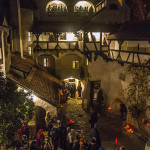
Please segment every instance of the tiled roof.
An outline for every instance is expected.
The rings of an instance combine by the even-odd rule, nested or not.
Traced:
[[[24,72],[30,72],[30,70],[33,66],[34,65],[34,61],[31,59],[26,57],[22,58],[20,56],[16,55],[12,55],[11,60],[11,66],[12,66]]]
[[[110,25],[102,23],[97,23],[90,21],[92,22],[89,22],[80,28],[85,31],[98,32],[113,32],[117,31],[117,30],[119,26],[120,25]]]
[[[38,32],[38,33],[41,32],[73,32],[79,30],[79,28],[81,25],[81,23],[77,22],[79,23],[75,22],[74,23],[72,22],[73,23],[69,22],[38,22],[34,23],[34,24],[31,30],[31,31],[35,33]]]
[[[9,77],[17,83],[19,84],[26,89],[28,89],[34,93],[38,97],[55,106],[59,105],[58,104],[58,88],[62,87],[61,86],[61,81],[50,75],[45,71],[39,67],[38,66],[34,66],[32,70],[26,79],[24,79],[21,77],[20,77],[13,72],[10,72]]]
[[[143,21],[136,21],[130,22],[122,26],[118,31],[118,32],[115,33],[109,36],[108,39],[117,40],[150,40],[150,32],[149,28],[150,26],[150,20],[145,20]]]

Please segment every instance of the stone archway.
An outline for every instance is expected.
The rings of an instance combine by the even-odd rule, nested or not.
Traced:
[[[48,2],[48,3],[46,7],[46,11],[49,15],[51,12],[55,13],[58,12],[56,13],[60,12],[63,13],[64,12],[68,12],[67,5],[62,1],[58,0],[56,1],[55,0]]]
[[[120,109],[121,109],[120,105],[123,104],[124,104],[126,108],[126,104],[120,99],[118,98],[114,100],[111,106],[112,106],[112,112],[118,115],[120,115]]]
[[[94,5],[92,4],[92,2],[89,1],[86,1],[86,0],[83,1],[78,1],[75,5],[74,7],[74,12],[77,12],[81,10],[77,10],[78,7],[80,9],[80,6],[83,9],[87,8],[87,12],[89,12],[91,7],[92,8],[94,13],[95,12],[95,8]],[[85,10],[83,10],[84,12]],[[82,10],[81,11],[82,11]]]

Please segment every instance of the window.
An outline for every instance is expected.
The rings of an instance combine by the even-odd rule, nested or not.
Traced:
[[[74,60],[72,64],[72,68],[74,69],[78,69],[79,67],[79,61],[78,60]]]
[[[28,32],[28,41],[31,41],[31,32]]]
[[[44,67],[49,67],[50,65],[50,63],[49,58],[44,58]]]
[[[66,40],[66,33],[62,33],[60,36],[60,40]]]
[[[32,53],[32,49],[29,45],[28,49],[28,53],[31,57]]]
[[[87,67],[89,63],[88,59],[87,58]]]

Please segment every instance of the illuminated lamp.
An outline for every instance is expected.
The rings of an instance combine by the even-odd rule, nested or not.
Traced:
[[[72,33],[67,33],[66,36],[67,41],[73,41],[74,37],[74,34]]]
[[[134,134],[132,133],[134,133],[133,129],[130,129],[130,133]]]
[[[74,121],[70,120],[70,124],[74,123]]]
[[[148,127],[150,127],[150,123],[148,121],[146,125]]]
[[[130,125],[128,123],[126,127],[127,127],[128,130],[130,127]]]
[[[117,146],[117,139],[116,137],[115,143]]]
[[[109,112],[112,108],[111,105],[108,109]]]

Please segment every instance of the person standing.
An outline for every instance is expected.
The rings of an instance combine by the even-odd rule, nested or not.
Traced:
[[[82,89],[81,85],[79,84],[77,88],[78,93],[78,97],[81,97]]]
[[[75,143],[74,148],[73,146],[73,150],[88,150],[88,145],[85,139],[84,138],[80,138],[80,141]]]
[[[74,129],[70,129],[72,130],[68,133],[67,137],[67,141],[69,144],[69,149],[72,150],[73,146],[73,143],[76,139],[76,131]]]
[[[37,150],[44,150],[44,143],[45,137],[43,133],[43,129],[39,130],[39,131],[37,135]]]
[[[59,142],[60,135],[60,131],[57,123],[53,125],[52,132],[52,141],[54,148],[54,150],[57,150]]]
[[[64,150],[66,150],[66,144],[67,134],[67,130],[65,126],[63,124],[63,122],[59,128],[60,128],[60,147]]]
[[[76,84],[74,82],[73,87],[73,98],[75,98],[76,90]]]
[[[92,108],[91,116],[89,121],[91,125],[91,128],[94,128],[94,125],[97,121],[97,112]]]
[[[95,138],[96,139],[96,143],[98,146],[99,148],[101,146],[101,142],[100,135],[97,128],[96,129],[97,125],[96,123],[94,126],[94,128],[92,128],[90,133],[91,135],[91,139]]]
[[[22,130],[22,134],[27,136],[28,141],[29,139],[29,126],[27,122],[25,121],[23,124]]]
[[[88,147],[88,150],[98,150],[99,147],[97,143],[96,138],[92,138],[91,142]]]

